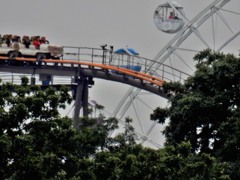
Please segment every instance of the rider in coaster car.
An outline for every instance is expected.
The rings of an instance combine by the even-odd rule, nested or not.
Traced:
[[[41,44],[40,40],[40,36],[36,36],[33,42],[33,46],[34,45],[36,49],[40,49],[40,44]]]

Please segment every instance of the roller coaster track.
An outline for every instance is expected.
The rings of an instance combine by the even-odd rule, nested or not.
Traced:
[[[94,70],[97,68],[99,68],[104,71],[106,70],[110,70],[115,71],[118,73],[120,73],[131,76],[134,78],[138,78],[143,81],[145,80],[146,81],[154,85],[159,86],[159,87],[163,85],[164,81],[162,79],[146,74],[139,72],[134,71],[130,69],[123,68],[107,65],[103,64],[99,64],[88,62],[78,62],[71,60],[55,60],[43,59],[41,63],[43,63],[46,67],[48,63],[59,63],[62,65],[60,66],[67,65],[71,65],[72,68],[74,65],[83,66],[88,66],[88,68]],[[13,60],[17,61],[24,62],[27,64],[29,64],[26,62],[31,62],[35,63],[38,61],[34,58],[14,58]],[[0,59],[3,60],[9,60],[8,58],[0,56]]]
[[[119,54],[115,54],[113,53],[108,56],[109,52],[108,50],[104,50],[91,48],[75,48],[82,52],[82,49],[86,49],[91,51],[93,53],[87,54],[89,53],[65,53],[66,56],[73,55],[77,55],[77,59],[62,59],[58,60],[48,59],[37,60],[36,58],[30,58],[18,57],[11,59],[5,56],[0,56],[0,72],[6,72],[28,74],[43,74],[62,76],[80,77],[82,76],[94,78],[99,78],[107,80],[114,81],[127,84],[150,92],[163,97],[167,98],[166,92],[164,94],[162,88],[163,84],[169,81],[168,75],[173,71],[178,71],[177,69],[173,69],[168,66],[163,67],[161,71],[162,77],[157,77],[143,71],[148,68],[146,64],[151,62],[151,60],[139,57],[138,56],[124,55],[121,54],[121,60],[118,59]],[[131,66],[133,66],[137,64],[141,66],[143,70],[139,72],[128,68],[123,68],[130,64],[129,59],[132,59]],[[183,76],[187,77],[187,74],[179,71],[179,80],[183,79]],[[81,61],[81,57],[84,55],[85,59]],[[139,60],[140,59],[145,62],[140,63]],[[98,53],[94,53],[97,49]],[[167,69],[172,71],[167,72]],[[98,54],[100,50],[102,53]],[[85,57],[91,57],[90,59]],[[97,60],[94,59],[95,56]],[[114,64],[111,62],[114,61]]]

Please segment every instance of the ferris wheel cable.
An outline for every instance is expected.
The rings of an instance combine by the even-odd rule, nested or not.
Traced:
[[[113,113],[114,118],[115,117],[119,111],[126,100],[135,88],[136,87],[130,87],[127,92],[121,100],[116,108]]]
[[[232,36],[225,42],[224,42],[222,46],[221,46],[217,49],[218,53],[220,51],[228,44],[238,36],[240,35],[240,30]]]
[[[153,67],[155,68],[154,71],[160,70],[159,69],[163,63],[167,60],[167,58],[171,58],[170,57],[174,52],[175,48],[171,47],[170,47],[166,50],[167,54],[163,57],[165,59],[164,62],[162,62],[162,64],[157,65],[159,66]],[[170,66],[172,71],[176,69],[174,68],[171,66]],[[172,74],[175,79],[175,74],[174,73]]]
[[[154,122],[150,128],[149,129],[147,133],[146,132],[147,137],[152,131],[155,126],[159,124],[157,123],[159,122],[155,121]]]
[[[125,107],[120,114],[119,118],[122,119],[124,115],[129,108],[131,104],[133,104],[134,99],[136,98],[138,94],[136,93],[131,93],[129,96],[130,100],[128,102],[125,106]]]
[[[233,14],[240,15],[240,13],[238,12],[231,11],[226,9],[222,9],[220,10],[225,11]]]
[[[152,144],[153,145],[158,148],[162,148],[163,146],[158,143],[157,142],[152,140],[153,139],[149,139],[147,136],[143,136],[139,135],[141,138],[143,142],[144,144],[144,142],[148,142]]]
[[[152,132],[153,128],[159,123],[156,121],[155,120],[153,124],[152,122],[152,125],[149,129],[146,134],[146,136],[150,136],[148,135]],[[143,139],[142,143],[146,142],[145,141],[145,139]]]
[[[192,26],[190,27],[191,29],[195,34],[203,43],[203,45],[204,43],[206,47],[209,48],[210,48],[210,45],[206,42],[201,34],[195,27]]]
[[[139,95],[151,95],[151,93],[146,91],[144,92],[140,92]]]
[[[137,111],[135,106],[134,103],[132,103],[134,111],[140,126],[142,133],[145,134],[144,132],[145,132],[144,128],[143,127],[140,119],[138,114],[139,114]]]
[[[130,96],[130,100],[125,104],[125,106],[121,112],[120,117],[120,119],[122,119],[124,115],[129,108],[132,103],[137,96],[138,94],[141,90],[141,89],[134,88],[136,89],[136,93],[134,95]]]
[[[215,37],[215,33],[216,35],[215,28],[215,24],[213,23],[215,23],[214,19],[213,15],[211,19],[212,21],[211,25],[212,23],[212,30],[213,44],[213,49],[215,50],[216,45],[215,44],[215,40],[216,42]]]
[[[163,146],[159,144],[152,140],[147,141],[149,142],[153,145],[158,148],[162,148]]]
[[[164,147],[155,141],[151,139],[150,139],[145,135],[138,132],[135,132],[136,135],[142,139],[142,142],[148,142],[155,146],[155,147],[159,148]]]
[[[148,94],[146,95],[152,94],[146,91],[144,92],[139,92],[138,95],[145,95]],[[136,92],[131,93],[134,95],[135,93]]]
[[[141,135],[140,133],[135,134],[142,138],[143,141],[144,139],[144,143],[146,141],[150,143],[156,147],[157,148],[162,148],[163,146],[158,143],[157,142],[150,139],[146,136],[145,135]]]
[[[155,147],[160,148],[163,146],[161,145],[155,141],[149,139],[146,135],[139,132],[134,129],[134,133],[139,137],[141,137],[141,138],[155,146]],[[123,125],[127,124],[124,122],[126,121],[120,120],[122,119],[117,118],[119,123]],[[109,136],[112,136],[113,135],[113,131],[111,131],[110,133],[109,131]]]
[[[191,52],[195,52],[196,53],[201,52],[198,50],[190,49],[177,47],[173,46],[172,47],[176,50],[187,51]]]
[[[136,97],[139,101],[147,107],[152,110],[153,110],[155,109],[151,107],[142,100],[141,98],[137,97]]]
[[[225,18],[224,17],[221,12],[218,11],[216,12],[225,25],[227,26],[232,33],[234,33],[234,32],[230,26],[227,22]]]
[[[171,67],[172,65],[172,63],[171,56],[169,56],[169,61]],[[172,71],[174,81],[175,83],[175,74],[173,70]]]
[[[173,51],[173,55],[174,53],[184,64],[192,70],[195,70],[193,68],[186,63],[186,61],[184,61],[184,60],[181,56],[177,51]]]

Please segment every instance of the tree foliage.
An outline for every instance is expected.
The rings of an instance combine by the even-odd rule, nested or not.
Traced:
[[[240,59],[231,54],[226,54],[215,52],[207,49],[195,55],[194,59],[198,61],[195,74],[187,79],[184,84],[180,86],[176,86],[176,83],[172,83],[167,86],[174,87],[171,90],[177,93],[170,99],[171,107],[162,109],[162,108],[155,109],[151,116],[152,119],[162,123],[169,119],[169,123],[165,128],[164,133],[166,136],[166,145],[171,145],[175,146],[183,141],[189,141],[193,148],[193,152],[202,153],[207,153],[217,158],[223,162],[228,162],[230,167],[234,167],[234,171],[232,171],[232,177],[240,177],[240,170],[238,165],[240,158],[240,112]]]
[[[236,179],[240,178],[239,163],[239,114],[239,70],[240,64],[239,59],[230,54],[225,55],[207,50],[196,55],[195,59],[199,61],[195,75],[189,78],[184,84],[178,83],[165,84],[164,88],[175,93],[171,100],[171,108],[157,108],[150,117],[162,124],[169,118],[169,124],[164,131],[167,139],[165,147],[158,149],[144,147],[138,143],[131,118],[126,118],[124,131],[112,137],[108,135],[118,128],[118,120],[114,118],[107,118],[101,114],[97,117],[84,117],[80,118],[79,130],[74,129],[70,118],[60,116],[59,109],[64,109],[72,99],[66,87],[61,87],[59,91],[51,87],[41,91],[40,86],[29,86],[27,78],[22,77],[22,84],[18,86],[7,83],[1,83],[0,100],[0,179],[94,179],[98,180],[109,179],[142,179],[146,180],[159,179],[163,180],[176,179],[182,180],[189,179]],[[92,113],[96,114],[96,110],[102,110],[104,106],[98,105]]]

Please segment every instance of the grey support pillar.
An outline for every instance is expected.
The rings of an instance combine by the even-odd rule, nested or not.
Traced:
[[[88,82],[87,78],[83,77],[85,78],[80,78],[78,81],[77,89],[76,91],[75,106],[73,118],[73,127],[77,129],[79,129],[80,121],[80,111],[83,106],[83,116],[88,116]]]
[[[89,96],[88,89],[88,81],[85,81],[83,89],[83,93],[82,100],[83,104],[82,102],[83,110],[83,115],[84,117],[88,117],[88,94]]]

